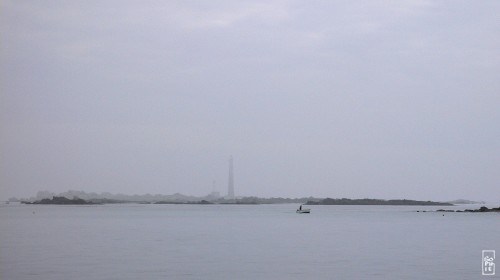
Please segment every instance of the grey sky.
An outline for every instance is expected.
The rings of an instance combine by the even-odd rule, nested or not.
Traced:
[[[0,3],[1,60],[0,179],[0,199],[12,196],[28,197],[40,190],[59,192],[71,189],[99,192],[183,194],[203,195],[209,193],[214,179],[220,192],[226,192],[229,154],[234,156],[236,195],[304,197],[400,198],[444,200],[459,198],[500,200],[500,1],[102,1],[4,1]]]

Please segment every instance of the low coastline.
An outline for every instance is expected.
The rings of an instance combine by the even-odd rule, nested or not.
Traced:
[[[339,199],[325,198],[327,199],[311,198],[297,198],[293,199],[287,198],[270,198],[248,197],[233,198],[229,199],[222,198],[211,200],[204,199],[194,200],[171,200],[149,201],[132,201],[94,198],[88,199],[84,199],[77,197],[69,198],[62,196],[54,196],[51,198],[45,198],[33,201],[21,201],[21,203],[26,204],[51,205],[91,205],[108,204],[125,203],[148,204],[189,204],[208,205],[212,204],[223,205],[249,205],[272,204],[298,203],[308,205],[391,205],[424,206],[453,206],[453,204],[445,202],[421,201],[403,199],[393,200],[369,199],[349,199],[345,198]]]
[[[72,199],[69,199],[65,197],[57,196],[55,196],[51,199],[47,198],[32,202],[25,201],[21,201],[22,204],[28,204],[49,205],[89,205],[100,204],[98,203],[93,203],[93,202],[82,199],[76,197]]]
[[[424,201],[401,199],[386,200],[378,199],[367,199],[369,198],[361,199],[349,199],[345,198],[337,199],[327,198],[320,201],[309,201],[305,204],[310,205],[387,205],[396,206],[400,205],[405,206],[453,206],[454,204],[446,202]]]
[[[305,199],[282,199],[284,198],[275,199],[252,197],[246,197],[230,199],[219,199],[215,201],[202,200],[194,201],[158,201],[154,202],[134,201],[125,201],[109,199],[92,199],[86,200],[76,197],[72,199],[62,196],[54,196],[51,198],[46,198],[35,201],[21,201],[22,204],[41,205],[98,205],[123,203],[146,204],[178,204],[201,205],[250,205],[273,204],[279,204],[290,203],[290,200],[297,202],[294,200],[303,200]],[[319,199],[309,200],[300,203],[306,205],[345,205],[396,206],[456,206],[448,202],[421,201],[404,199],[394,200],[368,199],[349,199],[345,198],[339,199],[325,198],[327,199]],[[480,208],[476,209],[452,210],[454,209],[422,210],[417,210],[416,212],[443,212],[464,213],[486,213],[493,212],[500,213],[500,207],[494,208],[489,208],[485,206],[481,206]]]
[[[464,213],[462,212],[476,213],[481,212],[479,213],[488,212],[496,212],[500,213],[500,207],[496,208],[490,208],[483,206],[478,209],[467,209],[463,210],[439,209],[435,211],[438,212],[451,212]]]

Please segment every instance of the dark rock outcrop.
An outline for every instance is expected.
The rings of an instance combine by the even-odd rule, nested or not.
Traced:
[[[491,208],[491,209],[484,206],[483,206],[478,209],[473,209],[475,210],[467,209],[463,211],[465,212],[500,212],[500,207],[496,208]]]
[[[69,199],[65,197],[60,197],[54,196],[52,199],[48,199],[48,198],[33,202],[23,202],[21,203],[28,204],[35,204],[56,205],[90,205],[95,204],[97,203],[89,202],[87,201],[76,197],[72,199]]]
[[[455,212],[459,213],[468,212],[475,212],[473,213],[480,212],[500,212],[500,207],[496,208],[491,208],[491,209],[484,206],[483,206],[478,209],[474,209],[458,210],[451,210],[439,209],[435,211],[438,212]],[[425,212],[426,211],[421,211],[423,212]],[[421,212],[420,211],[416,211],[419,212]]]

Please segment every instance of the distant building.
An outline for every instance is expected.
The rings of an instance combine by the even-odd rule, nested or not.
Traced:
[[[212,192],[209,194],[208,194],[207,198],[211,200],[216,200],[220,198],[221,196],[219,192],[218,191],[214,191]]]
[[[211,193],[207,195],[207,199],[210,200],[216,200],[220,198],[221,198],[220,192],[217,191],[216,185],[216,181],[214,180],[213,179],[212,186],[212,191]]]
[[[229,169],[228,188],[228,196],[226,196],[230,199],[234,199],[235,198],[234,189],[234,183],[233,164],[233,158],[234,157],[230,156],[229,163]]]

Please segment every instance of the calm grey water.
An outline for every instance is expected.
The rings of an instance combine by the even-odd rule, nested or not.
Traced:
[[[92,206],[2,205],[0,209],[0,279],[495,279],[499,276],[487,277],[481,275],[481,249],[500,249],[500,213],[418,213],[414,210],[431,210],[437,207],[381,206],[311,206],[312,214],[295,214],[296,205],[127,205]],[[464,209],[458,205],[449,209]],[[466,206],[473,209],[480,206]]]

